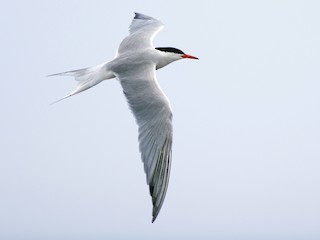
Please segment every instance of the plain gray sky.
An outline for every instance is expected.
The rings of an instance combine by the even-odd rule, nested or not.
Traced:
[[[320,239],[320,110],[320,43],[320,1],[62,1],[1,1],[0,6],[1,51],[0,140],[0,239],[134,239],[236,239]],[[70,92],[77,84],[72,78],[60,77],[45,78],[49,74],[92,66],[112,59],[120,42],[128,33],[128,28],[135,11],[152,16],[162,21],[166,27],[155,37],[155,46],[173,46],[198,57],[199,61],[179,61],[157,72],[159,83],[169,98],[174,112],[174,139],[171,178],[166,199],[156,222],[151,224],[151,200],[138,150],[137,127],[117,81],[107,81],[83,93],[54,105],[49,104]]]

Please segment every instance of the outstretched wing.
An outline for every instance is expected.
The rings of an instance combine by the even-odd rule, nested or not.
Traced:
[[[128,51],[135,50],[150,48],[153,48],[153,44],[152,42],[155,35],[163,28],[163,24],[158,20],[143,14],[135,13],[135,16],[129,28],[130,33],[121,43],[118,49],[117,55],[120,55]]]
[[[120,81],[125,95],[139,127],[139,146],[147,178],[147,182],[149,186],[153,204],[153,222],[156,218],[164,201],[168,185],[170,171],[172,138],[172,114],[169,101],[160,88],[157,82],[155,74],[155,65],[150,63],[142,66],[137,66],[128,71],[116,75]]]

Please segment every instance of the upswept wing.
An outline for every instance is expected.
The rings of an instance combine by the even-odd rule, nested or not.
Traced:
[[[121,54],[128,51],[144,49],[150,48],[154,48],[152,42],[155,35],[163,28],[163,24],[158,20],[143,14],[135,13],[135,16],[129,28],[130,33],[121,43],[118,49],[117,55]]]
[[[159,212],[165,197],[168,185],[170,171],[172,138],[172,114],[170,104],[167,98],[162,91],[157,82],[155,74],[155,65],[151,63],[146,65],[137,66],[131,70],[118,74],[117,77],[120,81],[125,95],[139,127],[139,146],[147,178],[147,182],[149,186],[153,204],[153,221],[155,220]]]

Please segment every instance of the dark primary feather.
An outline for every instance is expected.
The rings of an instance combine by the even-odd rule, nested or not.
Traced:
[[[154,174],[150,183],[149,182],[150,193],[152,197],[152,201],[154,206],[153,211],[153,217],[152,222],[154,222],[162,206],[167,189],[169,181],[170,172],[171,164],[171,159],[172,151],[171,153],[172,140],[170,139],[166,139],[163,146],[161,148],[158,158]],[[160,195],[162,194],[163,196]]]

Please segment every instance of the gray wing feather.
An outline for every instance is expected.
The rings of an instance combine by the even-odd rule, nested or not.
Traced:
[[[155,75],[155,64],[150,64],[136,68],[132,71],[128,71],[117,76],[122,86],[125,95],[139,127],[139,147],[144,165],[144,169],[147,176],[147,182],[149,186],[153,204],[153,221],[155,220],[162,206],[167,190],[170,172],[172,144],[172,114],[170,104],[167,98],[162,91],[157,82]]]
[[[149,16],[139,13],[135,12],[135,16],[132,21],[129,27],[129,30],[130,34],[131,34],[138,31],[142,29],[151,27],[152,28],[159,25],[162,25],[162,23],[158,20]]]
[[[163,24],[158,20],[143,14],[135,13],[135,16],[129,28],[130,33],[121,43],[118,49],[117,56],[127,51],[131,51],[132,50],[136,51],[138,49],[145,49],[149,47],[154,47],[152,42],[155,35],[163,28]]]

